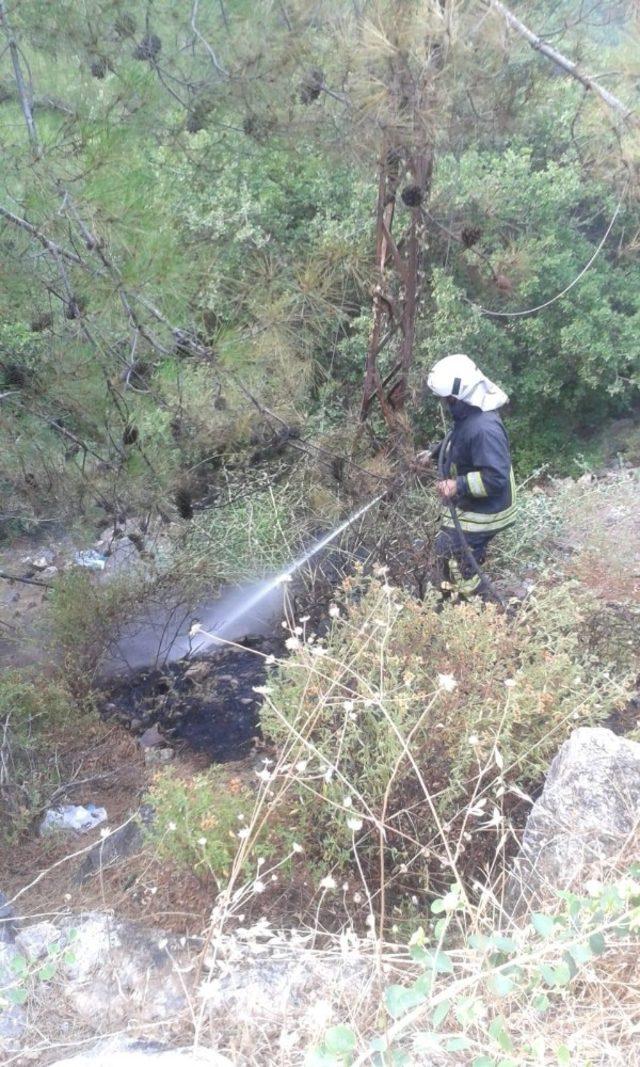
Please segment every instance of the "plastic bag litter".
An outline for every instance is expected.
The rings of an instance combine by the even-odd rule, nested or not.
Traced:
[[[90,803],[86,805],[64,805],[58,808],[47,810],[40,825],[40,834],[46,834],[60,832],[73,832],[86,833],[101,823],[107,820],[107,810]]]
[[[74,563],[79,566],[93,570],[104,570],[106,563],[106,557],[92,549],[85,551],[77,552],[74,557]]]

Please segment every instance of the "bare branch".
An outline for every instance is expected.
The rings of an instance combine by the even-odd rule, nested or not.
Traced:
[[[569,59],[543,40],[530,29],[519,19],[499,0],[485,0],[489,7],[503,17],[507,24],[529,43],[533,49],[543,55],[561,69],[583,85],[587,89],[598,95],[607,106],[622,116],[625,122],[636,128],[640,128],[640,117],[627,105],[610,91],[599,85],[595,77],[580,70],[575,62]]]
[[[6,36],[13,66],[16,85],[30,141],[34,155],[39,156],[40,149],[30,96],[24,78],[20,61],[20,51],[17,41],[7,20],[6,10],[4,0],[0,0],[0,24]]]
[[[198,14],[199,0],[193,0],[191,16],[191,27],[196,37],[201,41],[207,52],[215,69],[224,76],[228,78],[228,73],[225,69],[219,62],[213,49],[200,31],[197,26],[197,18]],[[225,24],[226,22],[226,12],[225,14]]]

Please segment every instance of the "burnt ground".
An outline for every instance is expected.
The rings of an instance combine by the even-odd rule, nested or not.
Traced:
[[[198,659],[180,661],[157,668],[133,671],[115,681],[103,683],[100,710],[105,720],[117,722],[138,735],[155,725],[170,744],[189,747],[216,762],[239,760],[248,755],[260,737],[259,712],[262,698],[253,690],[264,683],[268,669],[264,658],[269,655],[280,656],[285,648],[281,638],[255,635],[240,643]]]

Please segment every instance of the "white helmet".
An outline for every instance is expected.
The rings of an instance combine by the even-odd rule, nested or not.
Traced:
[[[439,360],[434,366],[427,380],[428,388],[439,397],[454,397],[479,408],[483,411],[496,410],[508,402],[508,397],[499,387],[489,380],[469,357],[463,354],[454,354]]]

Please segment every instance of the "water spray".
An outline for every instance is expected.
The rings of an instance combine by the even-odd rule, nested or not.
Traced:
[[[198,623],[191,630],[192,635],[202,634],[205,639],[203,643],[198,645],[197,651],[201,652],[211,640],[227,644],[229,639],[224,636],[243,618],[256,608],[280,587],[285,585],[292,580],[294,574],[374,506],[382,500],[386,493],[381,493],[345,520],[311,547],[285,570],[274,577],[264,581],[258,587],[230,616],[220,621],[215,628],[217,633],[203,633]]]

